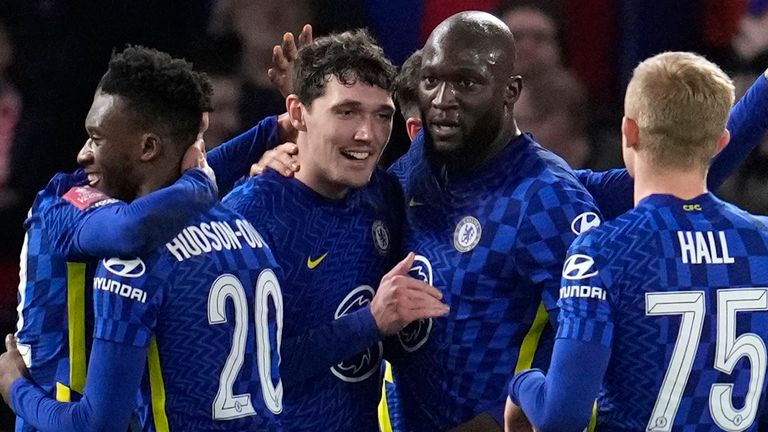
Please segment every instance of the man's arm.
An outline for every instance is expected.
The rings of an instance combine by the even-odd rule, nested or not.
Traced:
[[[595,172],[591,170],[575,170],[577,177],[582,184],[593,197],[601,213],[605,220],[611,220],[625,213],[634,207],[634,183],[632,178],[626,169],[622,168],[599,172]]]
[[[557,333],[550,367],[547,376],[540,370],[523,371],[514,377],[508,388],[511,402],[522,408],[534,428],[542,431],[553,430],[582,430],[589,421],[592,407],[601,386],[610,357],[613,335],[613,319],[612,302],[617,293],[607,290],[610,274],[603,264],[604,260],[600,253],[604,250],[596,240],[600,234],[599,228],[576,239],[570,249],[562,272]],[[582,297],[574,286],[588,286],[600,289],[603,295]]]
[[[283,351],[285,360],[280,367],[285,385],[300,382],[325,371],[330,367],[364,350],[380,340],[380,335],[388,336],[395,334],[412,321],[445,315],[448,311],[448,306],[440,302],[442,295],[438,290],[422,281],[409,277],[408,272],[414,262],[415,255],[411,253],[384,276],[370,305],[320,328],[310,329],[301,336],[283,339]]]
[[[273,147],[279,143],[279,136],[277,116],[271,116],[262,120],[251,129],[209,151],[207,156],[208,162],[214,171],[218,182],[221,195],[224,196],[233,187],[237,180],[244,176],[248,175],[251,165],[259,160],[266,150]]]
[[[361,352],[378,342],[379,336],[377,328],[369,307],[365,307],[323,326],[310,329],[298,337],[285,337],[281,343],[282,361],[280,366],[281,376],[285,386],[292,386],[325,372],[331,367]]]
[[[208,162],[215,172],[221,196],[226,195],[239,179],[249,175],[253,164],[257,163],[266,152],[282,143],[296,141],[296,132],[291,124],[286,113],[279,116],[271,116],[264,119],[250,130],[211,150],[207,155]]]
[[[716,190],[743,162],[768,131],[768,69],[765,74],[760,75],[744,96],[736,104],[731,111],[727,126],[731,134],[730,144],[712,160],[707,180],[709,190]],[[595,199],[605,220],[611,220],[628,211],[633,207],[633,181],[626,169],[615,169],[602,172],[594,172],[590,170],[576,170],[575,172],[580,181]]]
[[[768,69],[764,74],[760,75],[750,88],[732,109],[726,128],[732,133],[730,142],[721,153],[714,158],[707,178],[708,188],[714,191],[739,167],[750,153],[759,143],[768,130]]]
[[[195,216],[217,202],[218,192],[215,184],[201,169],[191,169],[172,185],[142,197],[129,204],[113,200],[90,186],[76,187],[65,193],[61,199],[50,201],[42,205],[38,212],[56,249],[68,259],[98,256],[136,256],[146,253],[167,241],[169,233],[178,232]]]
[[[600,344],[564,339],[558,339],[555,343],[552,361],[547,376],[539,369],[527,370],[517,375],[510,381],[508,389],[511,401],[521,408],[532,425],[539,431],[583,430],[589,422],[592,412],[592,408],[599,392],[610,356],[610,349]],[[587,361],[578,361],[581,359],[590,359]]]
[[[80,401],[72,403],[58,402],[31,381],[23,377],[15,379],[8,392],[3,391],[3,396],[16,413],[32,426],[41,431],[61,432],[126,430],[136,402],[136,396],[144,369],[147,349],[96,339],[93,345],[84,394]],[[19,357],[14,345],[6,355],[11,354]],[[8,359],[1,359],[3,363]]]

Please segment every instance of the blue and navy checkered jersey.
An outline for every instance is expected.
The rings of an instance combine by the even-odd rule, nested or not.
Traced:
[[[148,374],[150,386],[144,393],[152,410],[145,429],[182,431],[201,430],[232,431],[277,429],[277,414],[282,411],[282,384],[279,377],[279,350],[283,317],[280,271],[268,247],[258,232],[238,214],[218,204],[194,220],[166,244],[147,256],[128,260],[114,258],[101,260],[93,281],[95,316],[94,337],[113,342],[148,348]]]
[[[87,323],[92,321],[92,311],[89,287],[94,268],[94,261],[69,262],[54,243],[55,233],[75,223],[77,219],[85,216],[90,209],[81,210],[61,201],[61,196],[75,186],[80,185],[86,180],[82,174],[56,174],[43,191],[38,193],[25,224],[26,233],[20,259],[20,276],[17,333],[19,349],[33,379],[38,385],[61,401],[77,400],[85,385],[85,373],[90,340],[86,331]],[[17,418],[16,431],[33,431],[32,427],[25,424],[23,419]],[[47,218],[55,224],[47,226],[41,216],[42,212],[55,212],[55,216]]]
[[[597,429],[611,431],[647,430],[664,431],[757,430],[756,416],[764,409],[765,378],[768,361],[765,339],[768,335],[768,221],[753,216],[706,193],[692,200],[683,200],[667,195],[653,195],[642,200],[634,210],[578,238],[571,248],[564,267],[560,300],[561,311],[558,338],[599,343],[610,348],[612,353],[597,406]]]
[[[241,213],[263,233],[273,247],[274,256],[286,274],[283,291],[286,316],[281,371],[285,382],[284,414],[282,421],[286,431],[377,431],[376,409],[381,395],[381,363],[383,347],[368,307],[383,275],[390,270],[399,257],[403,198],[398,182],[382,170],[376,170],[369,184],[363,188],[350,190],[345,198],[338,200],[324,198],[296,179],[289,179],[269,170],[262,175],[250,179],[225,198],[224,203]],[[329,324],[359,313],[364,326],[352,332],[330,329]],[[332,358],[327,352],[347,352],[349,358]]]
[[[525,134],[514,140],[485,167],[472,174],[447,173],[443,168],[432,166],[425,157],[423,139],[418,139],[392,169],[403,186],[407,206],[404,251],[415,250],[423,278],[442,291],[451,311],[448,316],[411,325],[400,334],[400,346],[405,354],[392,366],[405,424],[392,427],[403,430],[444,430],[458,425],[483,412],[501,413],[506,396],[505,385],[510,372],[530,366],[543,329],[548,325],[545,309],[555,309],[562,265],[568,247],[577,234],[601,223],[599,213],[591,197],[562,159],[541,147]]]

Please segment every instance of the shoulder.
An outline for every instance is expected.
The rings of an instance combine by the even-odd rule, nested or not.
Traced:
[[[80,170],[73,173],[59,173],[55,174],[43,189],[38,192],[35,201],[36,204],[48,201],[54,201],[59,199],[73,188],[76,187],[85,185],[87,180],[84,173]]]
[[[407,152],[391,165],[388,171],[403,185],[406,181],[410,172],[423,161],[424,133],[422,130],[417,136],[411,144]]]
[[[764,233],[764,235],[768,235],[768,216],[760,215],[756,215],[744,210],[733,204],[720,200],[718,200],[721,206],[723,213],[737,225],[742,225],[748,227],[752,227]]]
[[[227,194],[222,201],[226,206],[239,212],[245,212],[260,208],[269,208],[274,207],[275,198],[283,194],[287,184],[288,179],[282,177],[276,173],[268,171],[260,175],[256,176],[250,178]]]
[[[394,204],[393,200],[397,200],[397,203],[401,202],[403,194],[401,185],[395,175],[379,167],[377,167],[373,172],[370,183],[366,188],[366,193],[381,195],[388,204]]]
[[[636,209],[631,210],[615,219],[608,221],[586,231],[576,237],[572,243],[571,250],[579,250],[595,256],[601,256],[609,259],[626,253],[630,250],[655,239],[654,232],[658,231],[657,226],[653,218],[653,214],[646,209]]]
[[[520,153],[517,163],[517,175],[520,180],[521,187],[531,195],[544,191],[556,192],[562,194],[589,195],[575,173],[564,160],[548,150],[543,148],[534,141],[530,140]]]

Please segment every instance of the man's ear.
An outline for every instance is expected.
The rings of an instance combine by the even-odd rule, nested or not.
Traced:
[[[622,142],[625,147],[634,148],[632,149],[636,150],[639,142],[639,128],[635,120],[628,117],[624,116],[622,120],[621,130],[622,134]]]
[[[140,156],[141,161],[145,162],[150,161],[156,158],[161,154],[162,148],[162,140],[158,134],[152,133],[144,133],[142,137],[141,158]]]
[[[506,106],[510,107],[516,103],[519,98],[523,88],[522,77],[518,75],[514,75],[509,78],[506,85],[504,89],[504,102]]]
[[[413,141],[419,132],[422,128],[422,123],[420,118],[416,117],[409,117],[406,121],[406,127],[408,135],[411,141]]]
[[[302,132],[306,132],[306,124],[304,119],[304,115],[305,107],[300,101],[297,95],[291,93],[286,99],[286,107],[289,118],[292,126],[298,131]]]
[[[718,140],[713,157],[716,156],[729,144],[731,136],[729,131],[726,129]]]

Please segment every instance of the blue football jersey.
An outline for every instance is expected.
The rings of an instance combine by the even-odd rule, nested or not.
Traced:
[[[296,179],[285,178],[270,170],[261,175],[250,179],[225,198],[224,203],[242,214],[268,238],[277,261],[285,271],[284,300],[286,318],[283,349],[285,390],[283,425],[287,431],[377,431],[376,408],[380,398],[383,346],[369,311],[362,311],[371,301],[382,277],[399,258],[403,199],[401,190],[396,180],[381,170],[375,171],[369,184],[362,188],[351,190],[341,201],[324,198]],[[329,324],[358,312],[366,312],[369,321],[361,333],[348,335],[328,330]],[[326,351],[349,353],[349,358],[326,358]],[[316,336],[317,332],[327,332],[326,336]],[[328,346],[317,346],[320,340]]]
[[[116,202],[92,188],[78,187],[86,181],[85,176],[80,172],[74,174],[56,174],[43,191],[38,193],[25,224],[26,233],[20,257],[20,277],[17,330],[18,346],[32,379],[42,388],[63,402],[77,400],[84,389],[90,338],[85,328],[92,328],[90,285],[95,261],[84,259],[69,262],[54,239],[59,231],[74,224],[88,213],[98,207]],[[16,431],[34,431],[21,418],[17,418]],[[46,224],[42,215],[45,211],[49,213],[47,219],[53,224]]]
[[[407,205],[404,250],[418,253],[414,273],[441,290],[451,311],[447,317],[412,324],[398,335],[403,357],[394,361],[393,368],[403,423],[394,429],[424,431],[445,430],[465,422],[481,412],[501,412],[506,398],[505,386],[509,372],[530,367],[544,328],[549,325],[546,310],[555,310],[563,259],[571,242],[579,233],[600,224],[600,216],[592,198],[563,161],[537,144],[526,134],[514,140],[485,167],[472,174],[453,173],[431,164],[426,158],[423,139],[417,139],[409,151],[392,169],[403,186]]]
[[[768,360],[765,339],[768,334],[768,227],[766,219],[759,219],[707,193],[686,201],[667,195],[653,195],[642,200],[634,210],[580,237],[574,242],[564,266],[560,302],[561,311],[558,338],[599,343],[612,350],[597,406],[597,430],[618,431],[664,431],[757,430],[757,417],[764,408],[765,377]]]
[[[622,168],[599,172],[595,172],[588,169],[583,169],[574,171],[578,179],[594,199],[604,220],[611,220],[632,209],[634,205],[634,182],[627,170]]]
[[[87,359],[90,350],[93,325],[91,283],[95,266],[94,256],[101,254],[133,254],[151,249],[162,243],[170,233],[182,227],[186,220],[215,203],[217,194],[215,186],[201,170],[189,170],[174,184],[127,204],[116,200],[85,184],[88,180],[81,169],[72,174],[57,174],[37,196],[25,225],[27,232],[21,254],[21,282],[19,287],[18,328],[19,347],[34,380],[42,389],[64,402],[79,400],[85,384]],[[17,430],[32,431],[22,418],[17,418]]]
[[[260,234],[238,214],[218,204],[192,222],[166,244],[147,256],[128,260],[114,258],[102,260],[93,281],[95,314],[94,337],[113,342],[148,348],[148,380],[151,386],[143,392],[151,408],[150,429],[185,431],[189,430],[232,431],[278,429],[276,414],[282,411],[282,385],[279,375],[279,350],[282,330],[283,310],[279,268]]]

